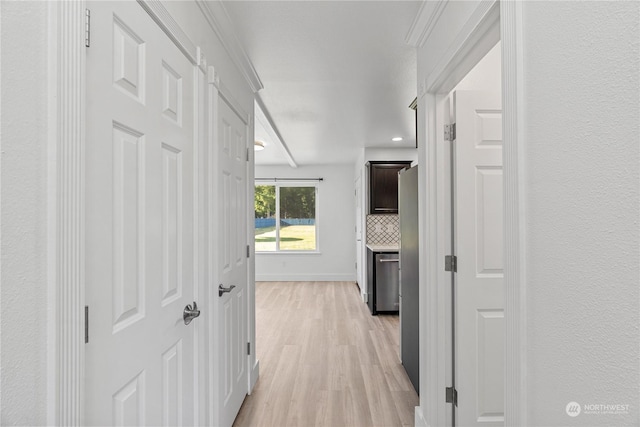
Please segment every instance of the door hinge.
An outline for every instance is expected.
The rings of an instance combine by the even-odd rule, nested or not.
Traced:
[[[457,390],[453,387],[446,387],[446,403],[453,403],[456,407],[457,405],[457,400],[458,402],[457,395]]]
[[[250,355],[251,353],[251,344],[249,341],[247,344],[247,355]]]
[[[85,13],[85,47],[90,47],[90,10],[86,8]]]
[[[250,157],[249,147],[248,149],[247,147],[246,152],[246,161],[249,161]]]
[[[445,256],[445,271],[457,272],[457,257],[452,255],[449,255]]]
[[[89,342],[89,308],[87,304],[84,308],[85,322],[84,321],[85,330],[85,334],[84,341],[85,339],[85,344]]]
[[[444,137],[445,141],[454,141],[456,138],[456,124],[454,123],[449,125],[444,125]]]
[[[247,245],[246,248],[246,257],[249,258],[250,258],[250,245]]]

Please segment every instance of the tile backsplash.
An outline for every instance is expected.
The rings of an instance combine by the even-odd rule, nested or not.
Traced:
[[[389,245],[398,244],[400,235],[399,230],[399,222],[397,214],[376,214],[372,215],[367,215],[366,222],[366,244],[385,245]]]

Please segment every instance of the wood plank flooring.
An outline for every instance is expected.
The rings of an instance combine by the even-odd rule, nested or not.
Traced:
[[[366,305],[361,300],[357,286],[354,282],[257,282],[256,287],[256,348],[260,366],[260,376],[252,394],[247,397],[234,423],[235,427],[280,426],[308,427],[313,426],[413,426],[414,408],[420,402],[399,360],[399,316],[387,315],[371,316]]]

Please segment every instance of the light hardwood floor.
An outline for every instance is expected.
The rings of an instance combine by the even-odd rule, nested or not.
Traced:
[[[352,282],[257,282],[256,289],[257,356],[260,362],[260,376],[252,394],[246,398],[233,426],[299,426],[413,426],[414,408],[420,401],[399,360],[399,316],[387,315],[372,316],[362,301],[356,284]]]

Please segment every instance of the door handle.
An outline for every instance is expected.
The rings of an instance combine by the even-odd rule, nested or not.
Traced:
[[[226,288],[221,284],[220,283],[218,290],[219,288],[219,297],[222,297],[223,294],[231,292],[236,286],[234,285],[229,286],[231,287]]]
[[[379,259],[379,262],[399,262],[399,259]]]
[[[194,300],[193,304],[193,308],[190,304],[185,306],[183,313],[183,317],[185,325],[186,325],[190,324],[192,320],[200,315],[200,311],[197,306],[196,302]]]

